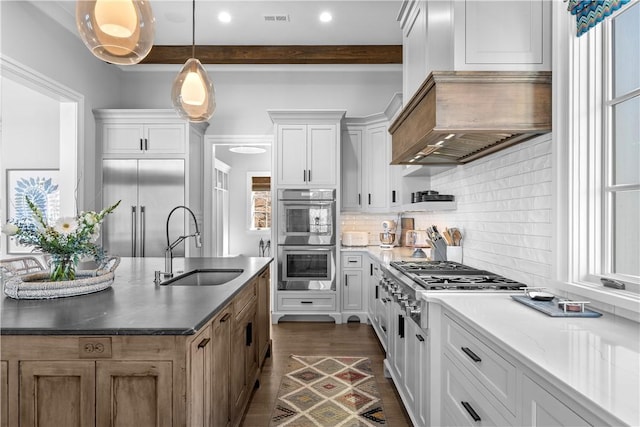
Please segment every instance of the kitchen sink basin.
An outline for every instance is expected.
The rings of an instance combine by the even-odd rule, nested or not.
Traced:
[[[198,269],[180,275],[161,283],[161,285],[174,286],[209,286],[222,285],[228,283],[242,274],[244,270],[240,269]]]

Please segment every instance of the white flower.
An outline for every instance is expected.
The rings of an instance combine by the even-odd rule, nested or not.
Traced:
[[[8,222],[2,226],[1,231],[4,235],[12,236],[18,233],[19,229],[15,224],[11,223]]]
[[[90,241],[93,243],[95,243],[98,239],[100,236],[100,225],[98,224],[96,224],[93,229],[92,233],[90,236]]]
[[[56,221],[54,228],[57,232],[61,234],[66,235],[73,233],[77,228],[78,224],[75,218],[69,217],[62,217]]]
[[[96,215],[94,212],[83,212],[81,216],[83,217],[84,222],[88,225],[92,225],[96,224],[97,220]]]

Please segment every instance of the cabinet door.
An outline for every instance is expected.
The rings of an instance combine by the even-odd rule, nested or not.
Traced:
[[[213,384],[212,395],[212,406],[213,417],[212,426],[221,427],[226,427],[230,425],[231,421],[231,417],[229,397],[230,385],[229,387],[230,375],[230,346],[232,329],[232,311],[231,307],[227,307],[218,314],[212,323],[212,349],[213,355],[212,370]]]
[[[204,427],[212,425],[212,400],[211,396],[212,390],[212,350],[213,346],[212,340],[211,326],[206,326],[194,339],[189,346],[190,372],[189,394],[188,399],[190,420],[189,425],[193,427],[200,426]]]
[[[163,153],[172,154],[181,154],[185,153],[186,146],[185,135],[185,124],[175,123],[177,124],[156,124],[144,126],[145,139],[145,152],[153,154]]]
[[[106,123],[102,125],[102,148],[104,154],[141,154],[144,149],[144,130],[142,124],[120,124]]]
[[[399,385],[404,384],[406,358],[406,327],[407,319],[397,303],[391,302],[393,308],[392,308],[395,336],[393,342],[393,354],[392,364],[396,373]]]
[[[2,399],[0,399],[0,427],[8,427],[9,423],[8,419],[9,401],[8,378],[8,361],[0,361],[0,396],[2,396]]]
[[[231,375],[230,384],[231,393],[230,402],[232,410],[232,420],[238,420],[242,415],[242,411],[250,393],[251,381],[257,369],[257,355],[255,341],[255,324],[256,308],[255,301],[249,305],[236,317],[232,331],[231,346],[231,355],[232,353],[230,375]]]
[[[168,361],[145,361],[131,362],[109,361],[98,361],[96,365],[96,426],[122,427],[129,426],[169,426],[173,425],[172,414],[173,401],[172,376],[172,363]]]
[[[307,138],[307,183],[314,186],[325,185],[331,186],[336,185],[337,179],[337,170],[338,138],[336,125],[308,125]]]
[[[366,272],[365,270],[366,277],[366,281],[368,288],[368,302],[367,309],[370,323],[376,328],[379,328],[377,317],[377,307],[378,301],[380,297],[380,286],[377,280],[373,274],[373,263],[369,260],[366,264]]]
[[[75,426],[79,427],[93,425],[95,417],[95,363],[88,361],[26,361],[20,363],[20,426],[27,427],[46,427]]]
[[[307,156],[307,129],[306,125],[278,125],[277,142],[277,185],[306,185],[307,166],[306,162]]]
[[[257,312],[257,346],[259,359],[258,359],[260,366],[269,351],[270,341],[270,330],[271,326],[270,315],[270,270],[268,267],[259,277],[257,287],[258,285]]]
[[[362,129],[348,129],[342,132],[341,147],[341,210],[346,211],[357,211],[361,209],[362,203],[362,198],[361,194],[362,188],[362,165],[361,161],[362,151]]]
[[[523,401],[522,412],[522,426],[588,426],[590,424],[567,406],[551,393],[540,386],[525,375],[523,375],[522,396]]]
[[[420,352],[422,348],[419,336],[424,340],[416,323],[410,318],[405,318],[405,380],[404,385],[407,402],[408,410],[415,416],[417,412],[417,404],[419,397],[419,389],[420,383],[419,372],[419,368],[423,362]]]
[[[362,270],[348,269],[343,270],[343,279],[342,306],[343,310],[357,311],[362,310],[363,300],[362,296],[363,292],[363,279]]]
[[[366,141],[363,147],[365,158],[364,165],[366,178],[364,180],[366,188],[364,204],[366,210],[371,212],[380,211],[386,211],[390,205],[391,195],[388,189],[388,174],[389,168],[387,127],[386,124],[366,129]]]

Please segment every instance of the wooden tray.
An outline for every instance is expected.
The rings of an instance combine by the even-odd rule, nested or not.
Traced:
[[[544,313],[552,317],[586,317],[593,318],[602,316],[602,314],[598,312],[585,308],[583,312],[566,312],[562,309],[558,307],[559,300],[556,298],[550,301],[543,301],[533,300],[527,296],[519,295],[511,295],[511,298],[518,302]]]

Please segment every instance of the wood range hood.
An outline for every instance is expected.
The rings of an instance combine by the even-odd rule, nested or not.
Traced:
[[[538,72],[434,71],[427,78],[389,128],[392,138],[392,164],[425,165],[454,165],[463,164],[539,135],[550,132],[552,128],[551,93],[551,71]]]

